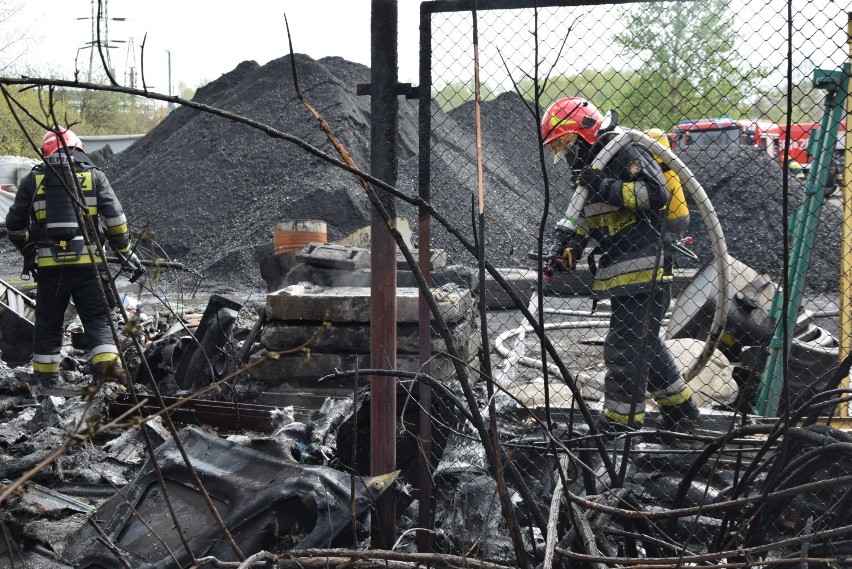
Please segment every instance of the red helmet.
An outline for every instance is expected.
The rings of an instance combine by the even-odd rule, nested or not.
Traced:
[[[590,145],[594,144],[603,118],[595,106],[583,98],[575,97],[566,97],[556,101],[549,106],[542,118],[541,129],[541,136],[544,144],[548,144],[557,139],[567,134],[575,134],[582,138]]]
[[[45,133],[42,144],[42,151],[44,156],[48,156],[64,146],[56,131],[51,130]],[[84,146],[83,143],[74,132],[63,127],[59,127],[58,131],[61,135],[65,145],[69,150],[78,149],[82,150]]]

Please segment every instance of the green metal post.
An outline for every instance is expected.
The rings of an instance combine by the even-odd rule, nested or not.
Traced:
[[[771,315],[777,324],[771,344],[766,366],[761,377],[760,387],[755,412],[763,416],[773,416],[777,415],[786,369],[786,357],[792,344],[792,334],[798,317],[817,224],[819,219],[839,125],[845,114],[844,104],[847,96],[850,66],[847,62],[841,71],[814,70],[814,85],[827,91],[825,102],[825,112],[818,131],[812,131],[808,145],[808,153],[814,157],[804,191],[805,196],[801,209],[792,217],[790,232],[791,244],[787,280],[790,300],[785,301],[783,289],[779,289],[772,302]],[[780,323],[784,312],[787,324],[785,337],[784,328]]]

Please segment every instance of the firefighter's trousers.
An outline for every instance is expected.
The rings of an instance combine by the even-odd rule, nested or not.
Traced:
[[[629,419],[632,404],[635,398],[635,421],[640,424],[644,417],[646,390],[659,400],[681,393],[688,396],[688,389],[668,349],[660,336],[661,323],[670,302],[670,284],[660,282],[654,291],[630,296],[619,296],[611,298],[611,309],[610,326],[604,343],[604,358],[606,366],[605,385],[605,408],[608,415],[618,414],[619,419]],[[646,312],[648,316],[646,330]]]
[[[119,357],[109,325],[109,308],[104,305],[92,266],[69,267],[44,268],[39,270],[35,314],[33,371],[51,374],[58,374],[63,340],[65,312],[72,298],[84,329],[91,353],[92,365],[114,363]],[[107,302],[114,303],[111,291],[107,289]]]

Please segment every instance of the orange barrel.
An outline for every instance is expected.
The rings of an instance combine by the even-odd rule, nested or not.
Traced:
[[[308,243],[318,243],[325,244],[327,241],[327,227],[326,222],[315,220],[298,220],[282,222],[277,224],[274,229],[274,254],[279,255],[287,253],[299,251]]]

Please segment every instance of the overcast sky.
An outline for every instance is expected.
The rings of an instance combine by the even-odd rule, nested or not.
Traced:
[[[368,66],[370,62],[370,0],[108,0],[109,40],[117,47],[110,52],[117,79],[127,85],[130,68],[135,69],[138,87],[142,57],[140,48],[145,40],[144,67],[146,84],[153,90],[167,94],[169,87],[169,58],[171,62],[171,84],[176,94],[180,83],[195,88],[234,69],[242,61],[253,60],[262,65],[288,53],[284,13],[289,21],[295,51],[316,58],[336,55]],[[72,77],[76,59],[84,79],[91,51],[84,48],[92,38],[92,0],[0,0],[0,8],[22,5],[21,11],[4,21],[0,16],[0,34],[7,37],[25,29],[30,35],[29,49],[17,63],[44,72],[50,68],[65,77]],[[798,46],[796,60],[809,60],[802,73],[809,74],[814,66],[836,66],[846,58],[846,16],[842,9],[852,5],[852,0],[793,0]],[[785,26],[784,0],[734,0],[735,27],[741,31],[750,48],[740,50],[760,64],[783,69]],[[398,0],[399,24],[399,81],[418,84],[419,0]],[[471,73],[472,64],[451,49],[457,44],[465,48],[470,41],[469,14],[439,16],[438,22],[445,22],[439,33],[445,34],[439,56],[441,68],[455,66],[454,73],[443,72],[439,77],[463,78]],[[592,34],[586,45],[601,45],[600,30],[612,33],[618,23],[611,5],[588,6],[570,12],[587,24],[574,30],[573,34]],[[590,65],[619,65],[617,52],[596,55],[595,50],[575,50],[556,64],[552,72],[575,73]],[[512,59],[514,68],[528,67],[530,41],[527,34],[516,32],[514,36],[498,36],[494,41],[511,43],[514,48],[500,53]],[[495,57],[495,69],[488,71],[483,63],[486,81],[499,89],[511,88],[501,61]],[[480,32],[484,38],[502,28],[482,26]],[[573,22],[561,20],[559,25],[567,29]],[[611,49],[611,38],[602,42]]]
[[[145,40],[144,65],[146,82],[159,92],[168,93],[169,51],[171,55],[171,73],[173,90],[182,82],[193,88],[205,81],[212,81],[248,59],[264,64],[288,53],[284,13],[289,21],[294,51],[307,54],[316,59],[327,56],[341,56],[347,60],[370,65],[370,0],[235,0],[108,0],[109,38],[117,47],[109,52],[119,82],[132,66],[139,70],[142,64],[139,48]],[[89,67],[89,50],[78,50],[92,40],[92,0],[0,0],[0,5],[24,4],[23,9],[0,25],[1,31],[32,30],[31,48],[19,62],[41,69],[58,69],[67,77],[73,73],[75,57],[83,73]],[[400,0],[398,4],[399,18],[399,80],[417,84],[417,66],[419,1]]]

